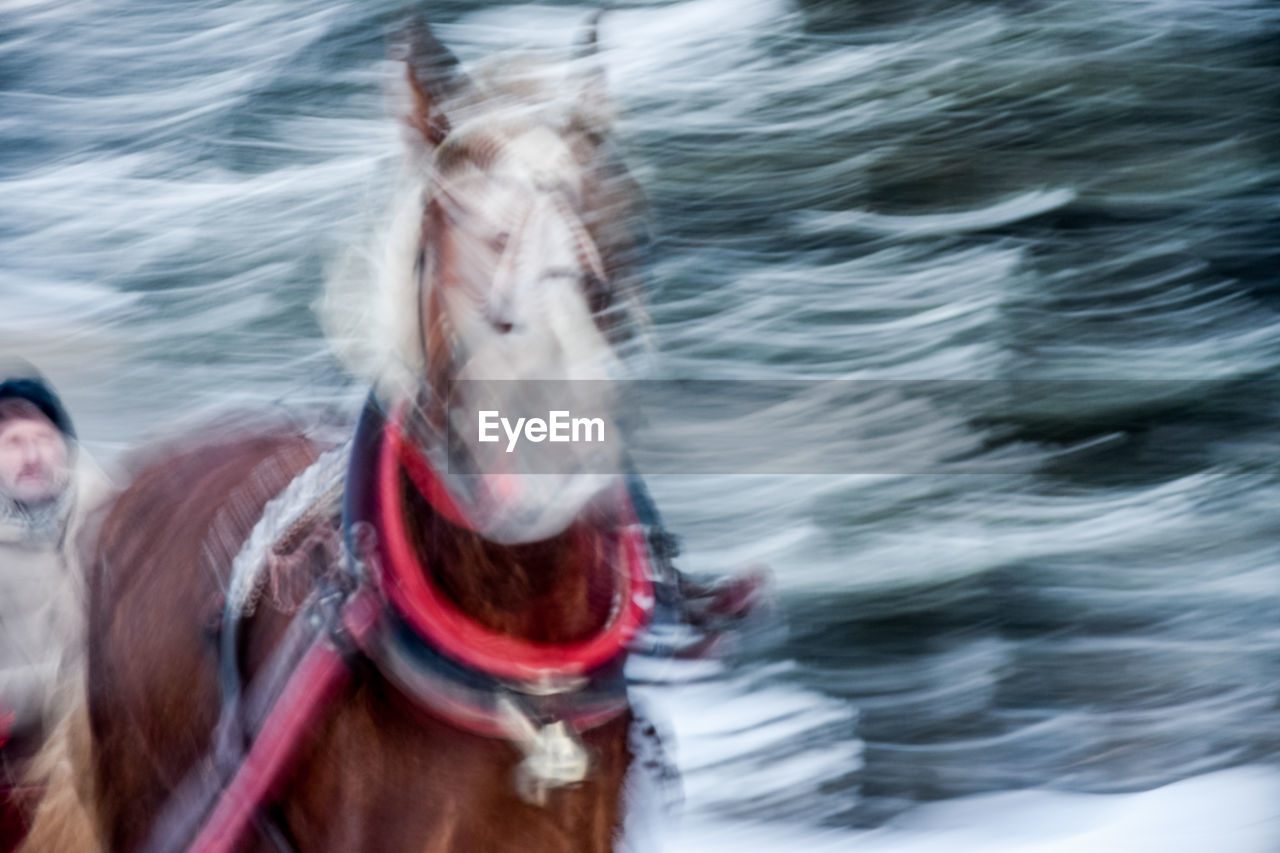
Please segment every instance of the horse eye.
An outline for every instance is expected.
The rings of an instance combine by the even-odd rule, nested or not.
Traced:
[[[607,308],[611,300],[611,295],[606,281],[590,272],[585,272],[581,279],[581,285],[584,293],[594,313],[599,313]]]
[[[542,278],[546,281],[557,280],[566,280],[570,282],[579,282],[583,279],[580,271],[574,268],[557,266],[546,269],[542,274]]]

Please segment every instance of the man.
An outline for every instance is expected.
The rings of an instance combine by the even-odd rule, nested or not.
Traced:
[[[81,578],[74,552],[76,536],[87,510],[106,493],[102,474],[75,448],[73,426],[57,396],[30,365],[10,365],[0,376],[0,851],[8,850],[22,831],[19,786],[26,761],[37,751],[54,720],[59,674],[65,654],[75,648],[81,632]]]

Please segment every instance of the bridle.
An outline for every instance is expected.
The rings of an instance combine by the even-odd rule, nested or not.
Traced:
[[[386,419],[373,399],[366,408],[354,446],[343,522],[348,551],[359,564],[357,572],[375,582],[395,619],[370,653],[406,683],[422,680],[405,677],[410,656],[464,667],[470,689],[479,675],[491,692],[513,692],[527,697],[559,695],[560,715],[574,719],[576,729],[590,728],[610,717],[597,702],[587,701],[590,710],[575,713],[573,696],[613,695],[615,711],[626,707],[620,676],[627,645],[651,616],[654,599],[647,539],[628,497],[618,502],[626,513],[615,535],[616,561],[627,579],[615,592],[608,619],[594,636],[576,643],[550,645],[526,642],[489,630],[459,611],[432,583],[413,551],[400,507],[400,470],[435,512],[453,525],[475,531],[474,520],[452,495],[418,442],[442,436],[412,436],[410,413],[421,415],[445,395],[427,386],[411,406],[401,402]],[[534,223],[554,218],[572,237],[578,268],[593,287],[605,288],[608,276],[597,244],[574,206],[572,189],[562,182],[536,176],[528,182],[524,205],[504,217],[510,225],[485,292],[502,298],[502,286],[513,279]],[[428,331],[424,304],[440,283],[438,234],[444,223],[424,215],[416,267],[419,341],[426,359],[430,333],[447,334],[452,371],[467,358],[442,309]],[[507,139],[491,131],[474,140],[468,160],[486,171],[501,159]],[[509,721],[494,723],[493,714],[448,714],[453,722],[492,737],[510,733]],[[434,193],[426,205],[462,205],[443,175],[436,175]],[[352,529],[360,525],[366,539],[372,530],[376,546],[361,545]],[[446,136],[436,151],[457,151],[463,147]],[[429,706],[439,691],[416,689],[419,699]]]
[[[582,217],[575,209],[572,190],[564,182],[548,178],[534,178],[525,185],[526,200],[521,209],[507,212],[506,216],[511,227],[506,230],[492,276],[482,291],[487,310],[503,293],[502,284],[509,281],[527,243],[531,224],[553,218],[563,225],[573,241],[574,256],[582,278],[584,293],[594,315],[598,315],[613,297],[609,284],[610,278],[598,245]],[[432,333],[445,334],[451,359],[450,371],[455,373],[466,356],[465,349],[444,312],[432,312],[434,329],[427,329],[427,302],[440,284],[438,232],[444,230],[424,212],[415,264],[418,339],[419,351],[427,358]],[[436,174],[431,195],[426,201],[427,209],[462,205],[444,177]],[[484,156],[472,159],[480,169],[488,168],[499,159],[505,140],[492,133],[483,135],[479,146]],[[450,144],[447,136],[441,146]]]

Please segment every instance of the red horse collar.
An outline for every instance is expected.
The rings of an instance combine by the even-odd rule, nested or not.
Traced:
[[[628,502],[629,523],[621,530],[622,546],[619,550],[625,579],[615,597],[609,620],[593,637],[573,643],[552,644],[527,641],[489,629],[459,610],[431,581],[410,544],[398,490],[397,468],[402,464],[424,497],[447,517],[461,515],[430,467],[403,432],[404,407],[399,407],[388,422],[378,461],[378,529],[386,545],[378,583],[386,596],[413,629],[448,656],[465,665],[495,677],[537,683],[581,676],[624,654],[628,643],[648,620],[654,602],[645,539]]]

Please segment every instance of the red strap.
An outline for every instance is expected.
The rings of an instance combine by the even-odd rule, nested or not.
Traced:
[[[454,500],[447,488],[440,480],[432,467],[401,430],[397,428],[389,434],[396,457],[422,496],[426,499],[433,509],[453,524],[468,530],[475,529],[466,515]]]
[[[249,754],[241,765],[196,839],[188,849],[188,853],[231,853],[244,837],[257,810],[271,796],[320,715],[331,706],[331,702],[350,678],[350,670],[342,652],[323,634],[307,652],[286,685],[253,743]],[[370,593],[360,592],[343,611],[343,623],[353,640],[361,642],[376,620],[377,607]]]
[[[380,567],[382,589],[414,630],[454,660],[493,676],[523,680],[582,675],[618,657],[638,630],[647,622],[654,602],[643,534],[632,513],[623,530],[622,561],[627,580],[622,599],[602,631],[583,641],[560,644],[536,643],[493,631],[463,613],[433,585],[410,543],[400,505],[398,467],[405,453],[402,423],[405,407],[398,407],[388,424],[378,464],[378,526],[385,543],[385,565]],[[422,467],[430,468],[419,454],[414,454]],[[431,473],[431,482],[440,482]]]

